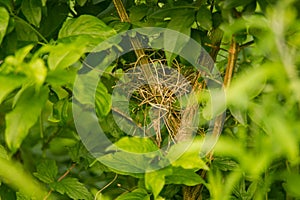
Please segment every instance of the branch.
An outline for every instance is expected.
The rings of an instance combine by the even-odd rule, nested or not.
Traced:
[[[43,199],[43,197],[47,194],[47,190],[36,180],[28,173],[24,170],[23,166],[19,163],[11,160],[0,157],[0,180],[14,188],[19,191],[25,195],[35,199]]]
[[[72,170],[76,165],[74,162],[71,167],[60,177],[58,178],[57,182],[59,182],[65,178]],[[50,190],[49,190],[48,194],[45,196],[44,196],[43,200],[47,200],[49,196],[50,196],[53,191],[52,189]]]

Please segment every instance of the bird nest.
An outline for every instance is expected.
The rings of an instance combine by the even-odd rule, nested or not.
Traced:
[[[197,128],[195,125],[195,115],[197,115],[198,107],[197,100],[193,94],[193,88],[194,84],[198,79],[198,74],[189,70],[181,71],[185,68],[175,61],[173,62],[171,67],[166,64],[166,59],[152,59],[148,58],[148,63],[141,65],[139,61],[132,63],[129,69],[114,88],[114,91],[117,96],[126,96],[126,99],[115,104],[118,108],[123,108],[123,112],[130,115],[140,132],[135,130],[131,134],[141,134],[152,138],[160,148],[166,137],[168,142],[174,143],[190,138]]]

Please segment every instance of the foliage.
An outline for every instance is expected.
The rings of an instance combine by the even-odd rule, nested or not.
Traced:
[[[210,0],[206,1],[179,0],[131,0],[123,1],[131,22],[121,22],[112,2],[105,0],[0,0],[0,199],[146,199],[287,199],[300,198],[298,187],[300,183],[299,166],[300,118],[299,111],[300,95],[299,60],[300,40],[300,5],[298,1],[256,0]],[[94,70],[81,66],[88,55],[94,53],[105,62],[116,55],[106,54],[113,47],[122,50],[122,46],[106,44],[99,49],[94,49],[98,44],[119,33],[133,28],[150,26],[168,28],[186,34],[202,45],[215,61],[215,65],[224,78],[230,62],[235,66],[233,79],[226,91],[227,114],[221,137],[210,157],[199,158],[199,151],[208,128],[207,122],[202,124],[192,145],[177,159],[173,159],[182,148],[180,143],[172,146],[167,155],[154,154],[146,158],[130,157],[116,150],[120,148],[135,153],[155,152],[159,147],[153,138],[143,138],[128,136],[117,126],[123,123],[112,116],[114,109],[111,102],[113,88],[122,75],[136,59],[133,53],[125,54],[106,68],[96,89],[95,104],[99,123],[107,136],[115,145],[105,150],[110,153],[97,159],[87,151],[76,131],[72,111],[72,99],[89,109],[94,105],[87,96],[76,96],[73,86],[77,74],[87,74]],[[132,99],[130,106],[134,123],[148,123],[150,117],[144,114],[150,112],[147,106],[139,106],[140,102]],[[175,59],[183,72],[189,71],[189,63],[181,57],[156,49],[153,55],[172,63]],[[150,170],[143,173],[131,173],[125,170],[136,168],[138,159],[147,159],[151,161],[144,167]],[[125,172],[108,167],[102,163],[112,163],[124,166]],[[158,170],[156,166],[167,164],[167,167]],[[181,49],[185,41],[177,41]],[[166,137],[167,130],[162,129],[162,136]],[[235,52],[231,51],[234,43],[237,47]],[[81,82],[82,86],[90,86],[85,82]],[[87,87],[79,87],[75,89],[82,90]],[[202,113],[202,119],[208,118]]]

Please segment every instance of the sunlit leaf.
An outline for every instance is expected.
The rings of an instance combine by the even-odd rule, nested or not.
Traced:
[[[181,167],[176,167],[178,168],[173,168],[173,171],[171,175],[167,176],[166,177],[166,184],[183,184],[188,186],[192,186],[200,184],[205,184],[205,182],[198,174],[194,172],[194,170],[179,168]]]
[[[159,194],[163,188],[165,183],[165,176],[168,175],[172,174],[172,170],[170,168],[166,168],[166,169],[159,170],[148,173],[145,174],[145,184],[146,188],[152,191],[154,195],[154,198],[158,197]]]
[[[9,19],[9,14],[7,10],[3,7],[0,7],[0,44],[1,44],[4,37],[5,36],[8,25]]]
[[[7,95],[17,88],[18,88],[25,82],[26,78],[24,76],[16,75],[0,75],[0,104],[1,104]]]
[[[9,113],[5,117],[6,122],[5,137],[6,143],[13,153],[19,148],[22,142],[26,137],[30,128],[35,124],[39,117],[46,101],[48,97],[48,89],[45,87],[40,88],[40,92],[36,92],[34,87],[30,87],[25,90],[19,98],[14,109]]]
[[[137,153],[142,153],[153,152],[158,150],[158,148],[150,138],[129,137],[123,137],[115,143],[113,144],[116,145],[117,149],[119,148],[124,151],[132,152]]]
[[[79,58],[83,55],[85,48],[84,46],[81,46],[81,44],[77,44],[75,40],[75,43],[65,44],[61,43],[51,49],[48,59],[48,63],[50,70],[54,70],[58,68],[59,69],[63,69],[68,67],[75,62],[79,60]]]
[[[64,23],[62,28],[60,29],[58,37],[60,39],[64,39],[74,40],[78,38],[79,37],[84,38],[87,44],[91,43],[95,45],[95,46],[106,39],[116,34],[116,31],[108,26],[102,21],[96,17],[89,15],[81,15],[80,17],[73,19],[69,19]]]

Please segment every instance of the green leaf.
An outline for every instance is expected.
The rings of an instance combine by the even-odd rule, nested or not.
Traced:
[[[30,27],[30,25],[23,20],[18,18],[15,18],[15,26],[17,37],[18,40],[22,41],[26,41],[35,42],[39,40],[37,35],[35,31]]]
[[[77,5],[84,6],[84,4],[88,1],[86,0],[77,0],[75,1],[79,4]]]
[[[40,86],[41,85],[43,84],[46,78],[47,74],[47,69],[45,65],[44,60],[40,58],[36,58],[38,59],[34,59],[29,63],[28,70],[25,71],[25,72],[31,80],[34,80],[36,84]]]
[[[30,128],[35,124],[39,117],[46,101],[48,97],[48,89],[45,87],[40,88],[40,91],[38,92],[35,91],[35,87],[30,87],[25,89],[19,98],[14,109],[9,113],[5,117],[6,120],[5,139],[8,146],[11,151],[14,152],[19,148],[22,142],[26,137]]]
[[[140,5],[132,7],[129,10],[130,14],[129,15],[131,22],[137,22],[139,21],[147,15],[147,12],[149,8],[145,5]]]
[[[75,200],[79,199],[83,199],[88,200],[92,199],[92,197],[90,193],[84,185],[77,180],[79,179],[67,177],[58,182],[54,182],[50,184],[51,188],[52,188],[56,191],[62,194],[66,194],[71,198]]]
[[[24,15],[28,21],[32,24],[37,27],[39,27],[42,16],[41,3],[41,1],[39,0],[23,0],[22,3],[21,9]]]
[[[297,174],[293,173],[295,174],[287,174],[285,175],[286,181],[287,182],[283,183],[283,186],[286,192],[291,196],[298,198],[300,198],[299,183],[300,185],[300,176],[297,172]]]
[[[9,186],[5,184],[0,182],[0,194],[1,200],[15,200],[16,194],[16,192]],[[26,200],[25,198],[24,200]]]
[[[77,83],[75,88],[74,89],[74,95],[77,100],[82,104],[90,106],[94,106],[94,104],[96,108],[96,112],[100,118],[101,117],[106,116],[109,112],[111,108],[112,105],[111,96],[108,92],[107,89],[103,83],[102,82],[98,82],[98,76],[94,74],[98,72],[92,71],[88,73],[90,74],[85,74],[84,76],[77,79],[78,83]],[[93,98],[89,95],[95,95],[95,102],[92,101]],[[95,83],[99,83],[97,87],[95,92]]]
[[[97,87],[95,96],[96,112],[100,118],[101,117],[105,116],[110,112],[112,105],[111,96],[108,92],[106,86],[101,82],[100,81]]]
[[[205,184],[205,182],[198,174],[194,172],[194,170],[180,168],[178,167],[176,168],[171,168],[173,169],[173,173],[171,175],[167,176],[166,177],[166,184],[183,184],[188,186],[192,186],[200,184]]]
[[[238,109],[233,106],[230,106],[229,108],[231,113],[236,120],[241,124],[243,125],[247,125],[247,114],[246,110],[242,109]]]
[[[200,27],[206,30],[211,30],[212,28],[212,23],[213,25],[212,19],[212,15],[209,9],[205,7],[200,7],[200,8],[197,14],[197,21],[200,25]]]
[[[55,181],[57,176],[58,170],[56,163],[54,160],[42,160],[37,166],[37,172],[33,174],[39,179],[45,183],[51,183]]]
[[[148,193],[144,189],[138,188],[140,189],[137,189],[131,192],[120,195],[116,200],[150,200],[150,197]]]
[[[185,10],[174,12],[176,13],[171,13],[172,17],[171,16],[171,20],[167,26],[167,28],[172,29],[179,32],[188,35],[186,36],[190,36],[191,31],[191,27],[194,21],[194,12],[190,9],[183,9]],[[169,39],[164,41],[169,41],[164,43],[164,45],[169,47],[173,51],[171,52],[165,52],[166,54],[167,60],[169,64],[172,63],[173,59],[177,56],[172,52],[180,52],[188,41],[187,38],[180,37],[180,35],[176,34],[175,36],[172,32],[166,31],[165,32],[164,38],[172,38],[172,40]]]
[[[107,154],[96,159],[105,165],[110,167],[112,171],[123,174],[127,175],[129,174],[131,175],[135,173],[139,178],[139,173],[143,173],[149,170],[153,170],[153,168],[159,168],[158,163],[155,162],[151,163],[153,161],[153,157],[157,156],[158,155],[154,153],[152,154],[149,153],[145,155],[141,154],[137,154],[124,152],[117,152],[115,153]]]
[[[0,104],[1,104],[7,95],[16,89],[20,87],[24,83],[26,78],[23,76],[12,74],[10,75],[0,75]]]
[[[174,145],[170,148],[168,153],[166,157],[172,162],[172,166],[177,167],[181,167],[185,169],[202,169],[209,170],[209,169],[203,160],[199,157],[200,148],[203,142],[201,138],[195,138],[192,144],[184,143],[185,142],[178,143]]]
[[[15,73],[19,73],[21,66],[22,68],[22,63],[27,55],[28,55],[31,50],[32,50],[33,46],[34,45],[29,45],[19,49],[18,49],[14,56],[9,56],[5,58],[5,62],[4,63],[1,67],[1,72],[6,73],[11,73],[11,72]]]
[[[0,158],[9,159],[8,153],[7,152],[5,148],[1,145],[0,146]]]
[[[81,44],[76,42],[68,44],[63,44],[61,43],[51,48],[48,59],[48,65],[51,71],[52,70],[59,69],[63,69],[68,67],[80,59],[81,56],[83,55],[85,47]]]
[[[152,191],[155,199],[156,198],[157,198],[159,194],[163,188],[165,184],[165,176],[168,175],[172,174],[172,170],[170,168],[166,168],[161,170],[155,171],[148,173],[145,174],[145,185],[147,189]]]
[[[0,7],[0,44],[1,44],[4,37],[5,36],[9,21],[9,14],[7,10],[4,7]]]
[[[179,158],[172,163],[172,166],[183,167],[181,168],[188,169],[205,169],[207,170],[208,168],[205,163],[199,156],[199,152],[189,152],[185,153]]]
[[[225,0],[224,4],[224,8],[227,9],[229,9],[240,6],[245,6],[254,1],[256,0],[246,0],[242,1],[238,0]]]
[[[110,27],[106,25],[106,24],[96,17],[89,15],[81,15],[81,16],[75,19],[70,19],[65,22],[59,32],[58,38],[61,39],[68,39],[72,41],[79,37],[84,38],[87,44],[92,44],[96,46],[97,45],[101,42],[112,36],[116,34],[116,31]]]
[[[12,10],[11,1],[9,0],[0,0],[0,4],[1,8],[3,5],[7,10],[11,12]]]
[[[121,150],[136,153],[145,153],[157,151],[159,150],[158,148],[150,138],[131,137],[123,137],[115,143],[113,144],[117,146],[117,150],[119,147]],[[110,148],[109,150],[111,150]]]
[[[70,85],[72,85],[74,82],[75,78],[77,74],[77,69],[75,68],[69,68],[67,69],[57,69],[53,71],[48,71],[48,73],[45,82],[46,82],[53,86]]]
[[[57,32],[62,25],[66,18],[67,18],[69,10],[68,7],[67,3],[59,3],[59,4],[55,1],[48,1],[46,9],[47,9],[47,17],[42,17],[42,19],[40,25],[39,31],[45,38],[52,37],[57,37],[53,35],[57,35]]]

